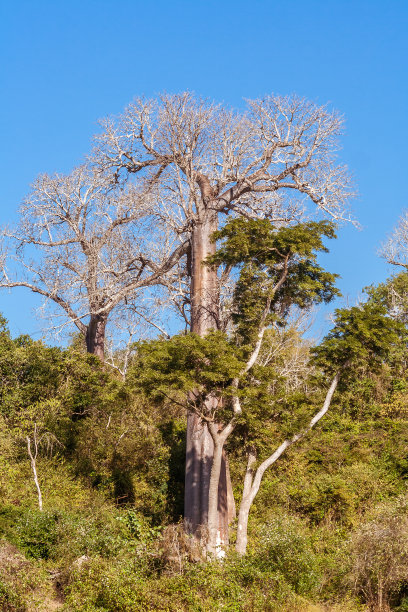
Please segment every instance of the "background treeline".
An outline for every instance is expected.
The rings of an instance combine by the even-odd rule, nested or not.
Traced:
[[[408,370],[405,325],[408,313],[408,278],[405,272],[378,287],[369,289],[366,305],[361,307],[366,325],[353,318],[368,347],[371,341],[370,319],[380,308],[387,319],[398,322],[398,332],[374,368],[371,353],[360,348],[360,358],[341,380],[328,413],[311,432],[289,450],[266,473],[250,514],[248,554],[241,558],[230,550],[223,562],[206,563],[182,529],[186,412],[174,402],[173,382],[163,376],[163,393],[153,395],[146,384],[163,361],[163,353],[171,341],[163,339],[136,346],[125,378],[94,355],[87,354],[79,338],[67,349],[48,347],[25,336],[11,339],[5,320],[1,320],[0,345],[1,408],[0,421],[0,560],[1,566],[0,599],[2,610],[150,610],[408,610]],[[267,409],[251,415],[252,423],[241,421],[226,442],[236,501],[240,499],[245,466],[243,439],[251,435],[261,457],[288,436],[321,407],[328,383],[324,360],[310,359],[310,346],[301,336],[297,320],[269,331],[263,348],[269,354],[268,375],[275,388]],[[350,309],[338,312],[337,327],[350,324]],[[33,476],[33,460],[42,496],[42,512]],[[320,345],[337,340],[335,332]],[[189,338],[178,336],[184,350]]]

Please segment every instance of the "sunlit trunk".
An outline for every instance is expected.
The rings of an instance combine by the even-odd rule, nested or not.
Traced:
[[[251,496],[251,492],[253,480],[253,471],[252,467],[256,460],[256,456],[253,452],[249,452],[247,466],[245,475],[242,499],[239,510],[238,518],[236,542],[236,552],[240,555],[245,555],[247,547],[248,537],[248,525],[249,513],[252,503],[253,498]]]
[[[211,235],[217,228],[217,219],[216,214],[207,212],[201,222],[196,224],[192,233],[191,256],[191,331],[203,337],[209,330],[217,328],[219,303],[217,275],[216,270],[204,265],[202,261],[215,252],[215,246],[210,239]],[[214,448],[213,441],[207,427],[197,415],[190,413],[188,417],[187,434],[186,460],[185,499],[185,518],[187,529],[192,533],[197,533],[199,527],[208,525],[208,505],[211,470]],[[233,497],[225,456],[222,456],[218,491],[218,527],[222,543],[226,544],[228,540],[228,523],[233,515],[232,501]]]
[[[224,544],[223,535],[220,531],[218,512],[218,493],[222,464],[223,446],[221,442],[217,442],[214,447],[212,463],[209,486],[208,495],[208,538],[207,551],[215,557],[219,557],[223,555],[222,545]]]

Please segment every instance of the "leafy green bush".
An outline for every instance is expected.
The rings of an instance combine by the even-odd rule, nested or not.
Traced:
[[[0,609],[4,612],[25,612],[26,608],[25,604],[21,600],[19,596],[7,585],[4,582],[0,581]]]
[[[319,560],[313,548],[312,538],[304,526],[295,518],[283,516],[275,519],[261,527],[258,537],[259,549],[252,555],[252,563],[259,566],[263,572],[274,572],[282,575],[286,583],[290,585],[297,594],[312,594],[318,592],[321,580]]]
[[[19,517],[16,527],[17,535],[17,544],[29,557],[37,559],[48,559],[51,555],[58,538],[58,526],[59,514],[55,512],[27,511]]]

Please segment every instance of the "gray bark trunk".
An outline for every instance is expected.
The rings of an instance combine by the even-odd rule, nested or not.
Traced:
[[[236,552],[243,556],[246,552],[248,537],[247,538],[249,513],[252,502],[251,496],[251,492],[253,477],[253,471],[252,466],[256,460],[255,453],[249,452],[248,457],[248,461],[244,481],[243,493],[239,511],[237,528],[236,547]]]
[[[217,228],[217,217],[215,213],[206,211],[201,221],[197,223],[192,232],[191,253],[191,331],[203,337],[210,329],[216,329],[218,322],[218,307],[219,301],[217,275],[215,270],[203,265],[203,261],[215,252],[215,246],[210,239],[211,235]],[[188,414],[187,431],[185,492],[185,521],[187,530],[191,533],[197,534],[200,527],[205,527],[208,523],[208,506],[211,468],[213,459],[214,445],[206,424],[202,422],[196,414]],[[218,490],[218,517],[220,536],[225,545],[228,541],[228,524],[233,511],[233,504],[228,504],[228,500],[232,500],[233,495],[225,458],[223,453]]]
[[[218,494],[223,458],[223,444],[219,442],[214,445],[213,457],[208,494],[208,536],[207,551],[213,556],[218,558],[224,555],[222,547],[224,543],[220,529],[218,511]]]

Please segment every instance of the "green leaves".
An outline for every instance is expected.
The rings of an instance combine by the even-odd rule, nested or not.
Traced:
[[[238,375],[244,364],[240,349],[233,345],[223,332],[213,332],[202,338],[194,334],[182,335],[177,335],[168,340],[158,340],[140,344],[138,348],[137,358],[134,365],[129,374],[129,384],[140,387],[151,397],[159,401],[166,397],[186,405],[186,394],[192,391],[196,393],[197,401],[203,401],[206,395],[211,392],[216,392],[218,396],[227,396],[233,378]]]
[[[213,241],[223,240],[224,242],[213,257],[209,258],[209,263],[218,265],[223,264],[234,266],[251,262],[256,265],[264,265],[271,267],[276,264],[280,264],[285,256],[289,255],[316,260],[316,252],[322,251],[327,253],[327,248],[323,245],[322,237],[336,238],[334,223],[327,221],[302,223],[278,229],[267,219],[247,219],[240,217],[228,221],[224,227],[213,234]]]
[[[395,346],[406,341],[406,330],[404,325],[390,317],[385,306],[372,299],[364,304],[347,309],[340,309],[336,310],[335,326],[324,339],[320,345],[312,350],[315,363],[327,371],[333,372],[346,365],[356,366],[364,364],[373,369],[381,363]]]
[[[233,294],[233,319],[239,334],[245,341],[250,341],[261,323],[268,325],[275,321],[282,325],[292,305],[302,309],[309,308],[312,304],[331,301],[333,297],[341,294],[335,286],[337,275],[325,271],[316,261],[317,252],[328,252],[323,243],[323,237],[335,238],[334,224],[327,221],[303,223],[278,229],[268,219],[249,219],[237,218],[229,221],[222,230],[214,233],[213,239],[223,241],[216,254],[207,260],[208,265],[221,265],[237,267],[241,271]],[[269,311],[268,316],[264,316],[265,310]]]

